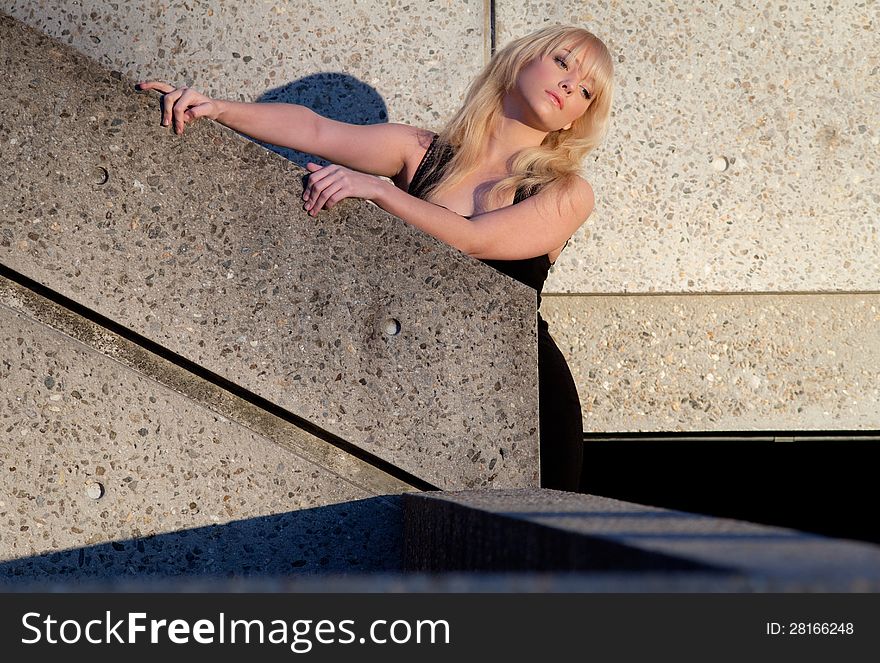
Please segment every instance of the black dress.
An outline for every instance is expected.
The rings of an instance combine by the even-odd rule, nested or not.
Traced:
[[[539,392],[541,487],[572,491],[581,490],[580,480],[583,458],[583,431],[581,407],[575,383],[563,356],[550,335],[547,324],[537,313]],[[483,263],[523,283],[536,291],[537,303],[540,308],[542,289],[551,265],[547,255],[521,260],[482,260]],[[423,193],[442,173],[442,168],[453,155],[451,148],[439,149],[436,134],[409,185],[409,194],[423,198]],[[441,166],[430,179],[424,176],[436,159],[441,159]],[[518,189],[514,198],[514,205],[529,195]]]

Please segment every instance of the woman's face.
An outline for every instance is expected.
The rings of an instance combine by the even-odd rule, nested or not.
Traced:
[[[593,95],[594,81],[585,77],[582,72],[586,69],[582,60],[589,56],[589,52],[580,55],[577,62],[567,47],[560,47],[547,56],[533,60],[522,68],[518,76],[512,95],[514,103],[520,102],[523,121],[535,124],[536,128],[549,132],[569,128],[572,122],[582,115],[590,105]]]

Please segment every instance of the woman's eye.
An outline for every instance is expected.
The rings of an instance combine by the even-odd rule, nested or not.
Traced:
[[[583,95],[585,99],[589,100],[593,97],[592,96],[589,91],[585,88],[581,88],[582,94]]]
[[[568,70],[568,66],[563,58],[561,58],[557,56],[556,58],[555,56],[555,60],[564,70]]]

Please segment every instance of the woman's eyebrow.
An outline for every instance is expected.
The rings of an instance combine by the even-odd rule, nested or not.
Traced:
[[[570,49],[563,47],[560,49],[567,53],[566,60],[572,55],[573,51]],[[575,64],[579,69],[583,62],[583,58],[575,58]]]
[[[561,50],[568,54],[565,59],[567,61],[569,56],[572,54],[572,50],[561,46]],[[583,59],[575,59],[575,64],[576,68],[580,71],[581,66],[583,62]],[[587,81],[588,75],[584,74],[581,80],[581,82]],[[595,81],[590,81],[590,88]]]

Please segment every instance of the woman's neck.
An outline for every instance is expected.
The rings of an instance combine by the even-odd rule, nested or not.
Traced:
[[[489,136],[483,151],[481,162],[490,170],[504,171],[511,157],[526,148],[539,146],[548,133],[540,131],[502,113],[495,131]]]

